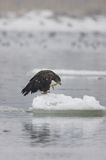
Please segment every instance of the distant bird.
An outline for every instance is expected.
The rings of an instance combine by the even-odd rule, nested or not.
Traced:
[[[43,70],[39,72],[31,79],[30,80],[29,82],[23,90],[22,89],[22,93],[25,97],[30,91],[31,93],[31,94],[38,91],[42,91],[45,95],[50,89],[51,86],[54,90],[54,86],[58,84],[62,85],[61,84],[61,80],[59,76],[57,74],[50,70]],[[52,84],[52,81],[57,82],[54,84]]]

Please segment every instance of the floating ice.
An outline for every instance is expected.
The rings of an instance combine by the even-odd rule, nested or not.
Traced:
[[[105,107],[101,106],[99,102],[99,101],[96,100],[95,97],[85,96],[81,99],[82,98],[72,98],[71,96],[67,96],[63,94],[55,94],[49,93],[51,94],[42,95],[38,96],[33,99],[32,107],[33,109],[50,110],[105,110]]]
[[[18,108],[10,106],[0,105],[0,112],[25,112],[25,110],[21,108]]]

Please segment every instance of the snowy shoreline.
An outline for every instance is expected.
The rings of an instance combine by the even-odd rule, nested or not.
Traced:
[[[1,16],[0,21],[0,30],[19,31],[54,31],[71,32],[97,32],[106,33],[106,17],[101,15],[102,16],[89,17],[85,17],[81,18],[66,16],[61,15],[57,15],[51,11],[47,10],[43,11],[32,11],[24,14],[20,16],[16,16],[15,13],[8,13],[6,17]]]
[[[68,16],[64,15],[59,15],[51,11],[44,10],[46,11],[34,11],[26,13],[23,14],[19,16],[14,13],[8,13],[7,15],[3,16],[0,17],[0,46],[3,47],[8,47],[12,46],[17,45],[21,47],[25,46],[26,47],[33,47],[37,49],[39,49],[39,43],[43,49],[54,49],[53,45],[57,47],[59,50],[62,49],[84,50],[85,52],[86,50],[93,51],[97,51],[97,49],[100,51],[105,49],[106,47],[106,16],[101,15],[99,16],[86,16],[81,18]]]

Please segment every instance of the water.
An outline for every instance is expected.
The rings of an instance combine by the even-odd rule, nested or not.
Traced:
[[[55,159],[53,158],[67,160],[70,158],[78,160],[80,156],[80,158],[83,159],[102,159],[104,160],[106,155],[105,151],[106,141],[106,129],[105,125],[106,121],[105,117],[89,118],[85,118],[57,117],[33,117],[32,115],[26,114],[13,114],[15,113],[9,114],[7,112],[7,114],[0,116],[0,155],[1,159],[7,159],[11,160],[13,156],[15,160],[16,159],[22,159],[24,158],[28,160],[31,159]]]
[[[106,146],[106,120],[105,115],[101,115],[91,116],[87,115],[83,117],[81,114],[74,116],[65,116],[64,112],[61,116],[56,115],[51,117],[48,113],[46,116],[37,115],[29,112],[27,112],[32,105],[32,99],[41,93],[38,93],[25,97],[21,95],[21,91],[33,74],[33,69],[43,68],[47,68],[59,70],[73,70],[79,74],[83,70],[87,70],[92,75],[61,75],[62,81],[62,86],[57,88],[52,92],[58,94],[63,94],[67,96],[71,96],[74,98],[81,98],[86,95],[95,97],[100,103],[101,105],[106,106],[106,75],[99,74],[101,71],[105,71],[106,65],[106,55],[105,53],[106,49],[104,44],[105,42],[105,36],[99,34],[100,45],[96,45],[92,48],[93,41],[86,47],[82,41],[83,47],[79,47],[79,41],[73,46],[71,35],[65,33],[63,34],[59,33],[51,39],[50,34],[48,33],[41,34],[36,32],[34,37],[30,36],[28,38],[29,33],[21,33],[22,38],[17,32],[3,34],[0,32],[2,36],[0,46],[0,119],[0,159],[5,160],[12,160],[10,159],[19,160],[24,159],[29,160],[31,159],[60,160],[58,159],[67,160],[71,159],[76,160],[90,160],[105,160],[106,154],[105,150]],[[94,71],[98,71],[97,75],[93,75]],[[86,37],[89,42],[91,37]],[[80,34],[75,33],[77,36]]]

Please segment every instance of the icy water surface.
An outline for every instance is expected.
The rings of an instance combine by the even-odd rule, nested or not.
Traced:
[[[105,125],[106,119],[103,117],[84,118],[58,117],[33,117],[32,115],[19,113],[21,114],[14,113],[8,114],[5,113],[5,115],[0,115],[0,156],[1,159],[7,159],[11,160],[14,156],[14,159],[41,159],[62,159],[67,160],[71,158],[74,159],[79,159],[79,157],[82,159],[89,159],[89,158],[93,160],[96,159],[105,159],[106,153],[105,154],[106,138],[106,133],[105,135],[106,129]]]
[[[106,51],[104,43],[105,43],[105,35],[99,35],[99,45],[93,43],[93,42],[87,46],[82,42],[80,46],[78,41],[72,43],[72,34],[58,34],[60,35],[48,34],[36,34],[36,37],[29,33],[29,38],[24,35],[24,33],[20,35],[17,33],[10,34],[8,39],[8,34],[4,32],[0,33],[2,37],[0,45],[0,116],[0,159],[4,160],[8,159],[21,160],[39,159],[51,160],[58,159],[67,160],[71,159],[76,160],[90,160],[105,160],[106,154],[105,150],[106,146],[106,120],[105,115],[99,114],[101,115],[91,116],[86,114],[86,116],[80,115],[74,117],[63,114],[60,116],[56,115],[52,116],[48,114],[44,116],[35,115],[29,112],[27,112],[32,105],[32,101],[35,96],[41,94],[29,95],[25,97],[21,95],[21,91],[28,81],[33,75],[33,69],[46,68],[54,69],[59,72],[62,79],[62,86],[50,91],[56,94],[63,94],[75,98],[81,98],[85,95],[92,96],[98,100],[102,106],[106,106],[106,75],[105,71],[106,67]],[[71,74],[62,74],[58,71],[64,70],[67,73],[71,72]],[[90,37],[85,37],[91,42]],[[16,37],[22,35],[21,39]],[[86,75],[84,71],[88,71]],[[77,34],[74,34],[74,39]],[[74,74],[70,71],[73,70]]]

